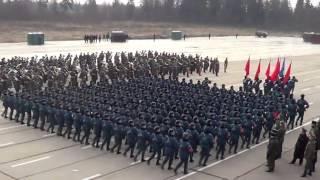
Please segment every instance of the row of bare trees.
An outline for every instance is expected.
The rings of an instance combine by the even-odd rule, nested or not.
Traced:
[[[0,20],[33,20],[56,21],[91,22],[97,22],[115,20],[119,21],[124,20],[176,22],[184,22],[210,24],[237,25],[238,26],[265,26],[277,28],[293,28],[301,30],[320,30],[320,5],[311,5],[310,0],[298,0],[296,7],[291,7],[289,0],[141,0],[141,4],[135,4],[135,0],[128,0],[127,3],[123,3],[118,0],[114,0],[111,4],[97,4],[95,0],[88,0],[83,4],[76,3],[72,0],[0,0]]]

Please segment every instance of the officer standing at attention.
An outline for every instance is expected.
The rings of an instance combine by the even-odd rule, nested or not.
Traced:
[[[279,156],[279,150],[280,146],[279,137],[279,132],[278,128],[272,128],[271,132],[269,134],[269,142],[267,150],[267,166],[268,168],[266,172],[273,172],[275,167],[275,161]]]

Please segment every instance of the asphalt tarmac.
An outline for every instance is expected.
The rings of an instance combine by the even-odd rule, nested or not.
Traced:
[[[302,37],[278,37],[258,38],[254,36],[240,36],[236,38],[233,36],[229,36],[225,37],[213,37],[209,40],[207,37],[191,38],[187,38],[186,40],[174,41],[169,39],[149,40],[129,40],[125,43],[111,43],[103,40],[101,43],[85,44],[84,41],[47,41],[44,46],[28,46],[25,42],[21,43],[0,43],[0,57],[25,56],[31,56],[36,55],[41,56],[46,54],[50,55],[65,54],[71,53],[72,54],[92,52],[110,51],[115,52],[130,52],[150,50],[154,51],[163,52],[194,54],[192,55],[198,54],[202,56],[217,57],[221,60],[224,60],[227,56],[230,61],[243,61],[247,60],[249,56],[254,59],[277,57],[288,57],[305,55],[316,54],[320,53],[320,45],[315,45],[303,42]]]
[[[162,170],[155,165],[155,160],[149,167],[146,163],[134,162],[129,158],[114,154],[87,146],[81,145],[70,140],[29,127],[11,122],[8,119],[0,118],[0,180],[24,179],[33,180],[89,180],[93,179],[114,180],[180,180],[184,179],[193,180],[222,180],[226,179],[255,180],[301,179],[300,176],[303,171],[303,167],[288,164],[291,160],[295,142],[301,130],[299,126],[293,130],[288,130],[284,144],[284,151],[282,159],[276,161],[276,169],[274,173],[269,173],[265,172],[267,140],[263,139],[260,144],[252,146],[249,150],[245,149],[234,155],[230,155],[221,161],[217,161],[212,157],[207,167],[197,167],[197,158],[194,163],[189,165],[189,175],[183,175],[181,171],[176,177],[172,171]],[[286,63],[293,62],[293,74],[297,77],[299,81],[296,86],[295,95],[297,99],[301,93],[306,94],[306,98],[311,106],[305,115],[305,122],[304,126],[309,130],[311,120],[318,119],[320,103],[320,61],[319,63],[320,55],[290,57]],[[228,86],[232,85],[239,86],[242,82],[244,71],[244,62],[230,62],[227,73],[220,73],[219,77],[216,77],[211,74],[207,73],[200,76],[194,74],[189,77],[195,80],[202,79],[206,77],[220,85],[224,83]],[[318,162],[315,174],[307,179],[320,180],[320,166]],[[263,76],[268,60],[263,60],[262,65],[261,76]],[[251,67],[252,67],[251,74],[254,74],[257,65],[257,61],[253,61]]]

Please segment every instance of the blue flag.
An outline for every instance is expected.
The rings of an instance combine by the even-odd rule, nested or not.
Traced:
[[[285,57],[283,61],[282,67],[279,74],[280,77],[284,77],[285,69]]]

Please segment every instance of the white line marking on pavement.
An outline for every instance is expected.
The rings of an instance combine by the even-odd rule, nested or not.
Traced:
[[[13,168],[25,165],[33,163],[44,160],[52,158],[50,157],[52,156],[48,156],[44,157],[41,158],[37,159],[36,159],[22,163],[11,165],[12,169]]]
[[[306,88],[304,89],[300,90],[302,91],[308,91],[312,89],[310,88]]]
[[[43,135],[43,137],[49,137],[57,135],[54,133],[51,133],[49,134]]]
[[[0,128],[0,131],[11,129],[18,128],[23,126],[27,126],[25,125],[18,125],[14,126],[10,126],[5,128]]]
[[[94,175],[93,175],[89,177],[84,178],[81,180],[92,180],[93,179],[101,176],[101,174],[96,174]]]
[[[130,163],[130,165],[134,165],[142,162],[140,160],[135,162]]]
[[[8,146],[14,144],[14,142],[7,142],[9,143],[1,144],[0,143],[0,147],[3,147]]]
[[[83,147],[80,149],[86,150],[84,149],[88,149],[92,147],[91,145],[88,145]]]
[[[176,180],[181,180],[191,176],[207,169],[217,165],[223,162],[233,158],[242,154],[248,151],[256,148],[268,142],[270,140],[266,140],[258,144],[253,146],[249,149],[246,149],[230,156],[229,156],[226,158],[225,159],[214,162],[204,167],[197,169],[197,171],[194,171],[188,174],[175,179]],[[288,134],[296,130],[308,125],[312,123],[312,121],[309,122],[304,124],[286,132],[286,134]],[[319,117],[315,119],[316,121],[319,120]]]
[[[79,172],[79,170],[78,169],[74,169],[71,171],[75,172]]]

